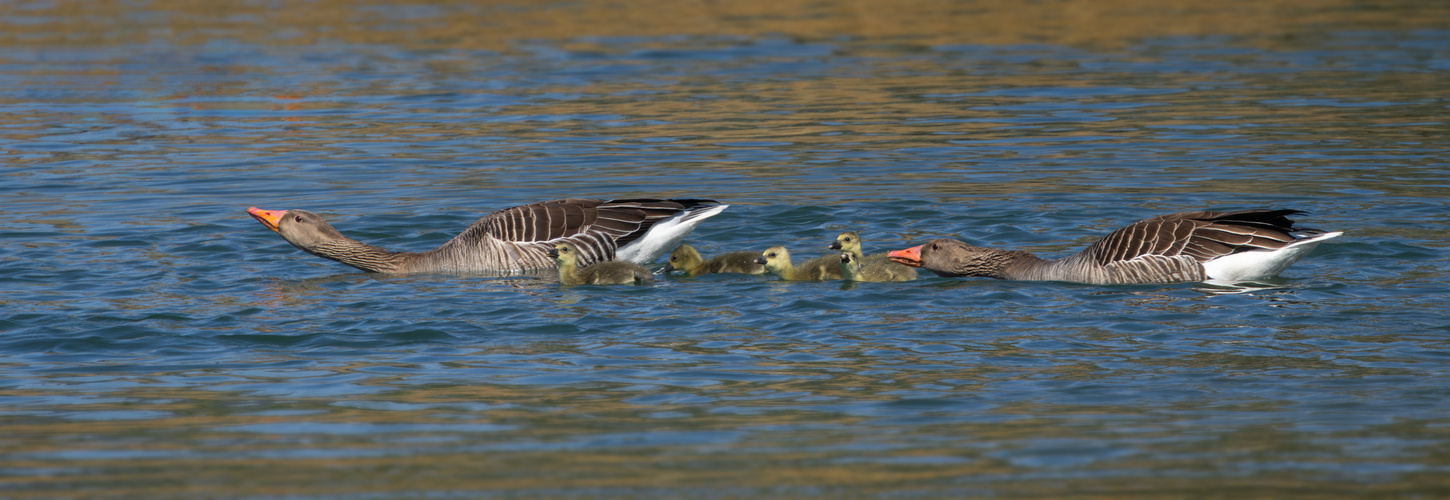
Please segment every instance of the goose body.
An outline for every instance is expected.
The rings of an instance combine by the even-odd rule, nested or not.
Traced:
[[[509,274],[557,267],[556,261],[547,254],[556,242],[570,242],[578,248],[578,263],[584,265],[616,259],[640,263],[652,262],[681,241],[702,221],[723,211],[728,205],[701,199],[627,199],[623,200],[559,199],[504,209],[481,218],[451,240],[428,252],[393,252],[348,238],[317,215],[304,210],[264,210],[253,207],[248,210],[249,214],[301,250],[369,272],[388,273],[416,273],[421,272]]]
[[[615,260],[600,262],[580,269],[577,263],[580,251],[574,244],[567,242],[557,242],[547,254],[556,259],[560,282],[567,285],[593,284],[598,285],[647,283],[653,281],[651,271],[635,263]]]
[[[848,252],[844,252],[839,257],[842,279],[846,281],[859,282],[878,282],[909,281],[918,278],[915,268],[882,260],[876,260],[865,262],[859,257]]]
[[[793,264],[789,251],[783,246],[767,248],[755,262],[762,265],[771,273],[783,280],[797,281],[810,280],[834,280],[841,279],[841,274],[838,255],[828,255],[807,261],[798,267]]]
[[[1258,280],[1275,276],[1324,241],[1343,233],[1295,229],[1288,216],[1303,213],[1296,210],[1247,210],[1230,212],[1195,211],[1162,215],[1133,223],[1102,238],[1078,253],[1054,260],[1044,260],[1028,252],[977,247],[952,239],[938,239],[920,246],[889,252],[890,259],[898,263],[930,270],[942,276],[970,276],[1017,280],[1046,280],[1104,284]]]
[[[677,270],[686,273],[689,277],[703,274],[722,273],[763,274],[767,271],[764,266],[756,262],[758,254],[746,251],[730,252],[706,259],[692,246],[687,244],[681,244],[672,252],[664,269],[666,273]]]

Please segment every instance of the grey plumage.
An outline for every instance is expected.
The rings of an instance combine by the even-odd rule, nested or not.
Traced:
[[[618,249],[642,237],[657,223],[681,215],[685,217],[719,208],[717,201],[696,199],[635,199],[623,200],[561,199],[503,209],[481,218],[453,239],[428,252],[395,252],[359,242],[343,235],[320,217],[304,210],[290,210],[276,217],[275,213],[252,208],[248,213],[282,235],[289,243],[306,252],[370,272],[391,273],[435,272],[456,273],[514,273],[555,267],[555,261],[546,254],[556,241],[565,241],[577,246],[581,265],[613,259]]]
[[[942,276],[972,276],[1019,280],[1056,280],[1098,284],[1203,281],[1210,278],[1204,263],[1246,252],[1280,250],[1301,243],[1315,245],[1315,239],[1338,236],[1310,230],[1296,230],[1288,216],[1302,212],[1294,210],[1245,210],[1232,212],[1197,211],[1167,214],[1135,222],[1100,239],[1078,253],[1057,260],[1044,260],[1028,252],[977,247],[953,239],[939,239],[920,246],[889,253],[893,261],[930,270]],[[1294,253],[1272,263],[1266,272],[1275,273],[1303,254]]]

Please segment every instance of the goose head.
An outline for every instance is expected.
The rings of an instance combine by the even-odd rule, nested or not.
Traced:
[[[263,210],[256,207],[248,208],[248,214],[269,228],[278,233],[287,241],[296,247],[307,252],[316,254],[318,249],[326,244],[350,240],[319,216],[306,210]]]
[[[888,257],[891,261],[908,266],[930,270],[941,276],[995,276],[1005,264],[1005,259],[1012,253],[974,246],[954,239],[941,238],[915,247],[889,252]]]

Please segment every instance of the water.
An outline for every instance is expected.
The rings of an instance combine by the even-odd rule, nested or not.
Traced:
[[[635,34],[548,25],[535,37],[502,28],[474,46],[452,39],[471,11],[403,7],[353,12],[373,24],[313,41],[306,29],[269,43],[241,13],[242,28],[178,25],[175,38],[156,36],[161,11],[134,10],[129,27],[86,30],[93,17],[12,16],[0,80],[0,490],[6,498],[464,498],[1059,497],[1070,493],[1105,496],[1444,497],[1450,440],[1450,287],[1446,287],[1450,168],[1444,85],[1450,75],[1450,30],[1341,19],[1292,39],[1215,32],[1103,42],[970,41],[941,29],[906,39],[880,34],[799,37],[763,18],[756,36],[642,25]],[[493,209],[566,197],[711,197],[733,205],[690,238],[706,254],[786,244],[801,256],[819,255],[841,230],[861,230],[869,254],[944,236],[1060,256],[1136,219],[1170,211],[1269,207],[1307,210],[1302,226],[1345,232],[1264,288],[1232,289],[1199,284],[1106,286],[934,278],[888,284],[794,283],[731,275],[669,280],[647,287],[562,286],[545,278],[369,275],[299,252],[245,215],[246,207],[312,209],[355,238],[393,249],[429,250]],[[377,26],[441,32],[437,42],[403,43]]]

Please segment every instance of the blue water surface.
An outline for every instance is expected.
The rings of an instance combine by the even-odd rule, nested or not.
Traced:
[[[521,41],[514,51],[422,50],[347,44],[284,48],[246,44],[9,50],[0,63],[0,455],[0,490],[6,498],[759,497],[1175,496],[1434,497],[1450,494],[1450,301],[1449,270],[1450,131],[1445,122],[1450,33],[1363,31],[1273,49],[1218,37],[1154,39],[1116,51],[1046,45],[909,47],[863,40],[801,41],[778,37],[617,37]],[[665,279],[648,287],[563,286],[546,276],[371,275],[300,252],[245,214],[246,207],[314,210],[356,239],[396,250],[431,250],[491,210],[559,197],[709,197],[733,205],[689,238],[707,254],[787,245],[799,256],[819,256],[840,231],[861,231],[869,254],[943,237],[1062,256],[1137,218],[1190,209],[1295,208],[1303,226],[1344,232],[1273,281],[1245,289],[1198,284],[1110,286],[937,278],[898,283],[785,282],[739,274]]]

